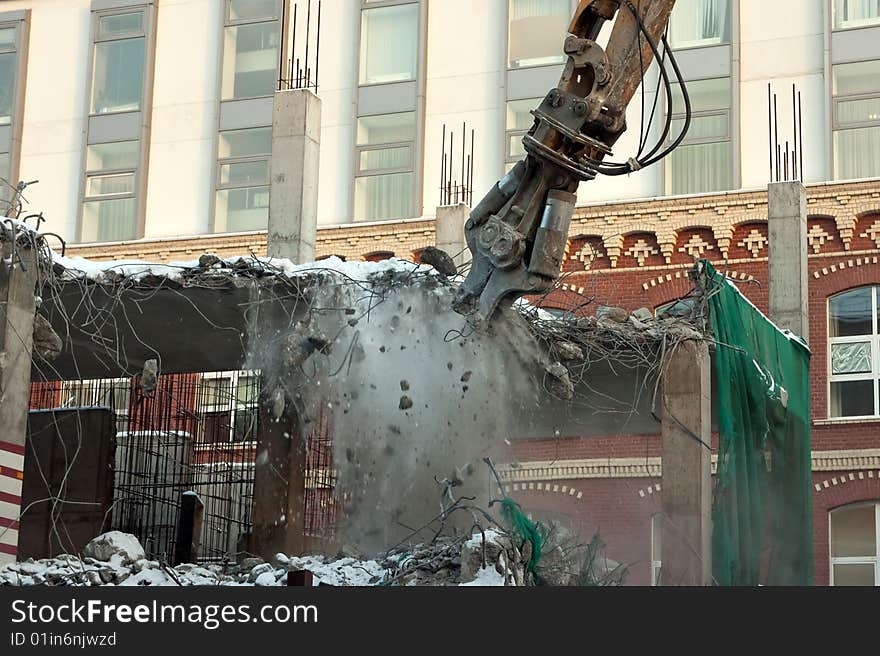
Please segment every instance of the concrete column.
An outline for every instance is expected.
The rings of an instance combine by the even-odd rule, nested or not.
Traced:
[[[772,183],[768,187],[769,270],[769,297],[770,319],[779,326],[809,341],[808,294],[808,270],[807,203],[806,190],[800,181]]]
[[[0,266],[0,428],[0,532],[0,566],[15,561],[18,550],[18,531],[21,503],[31,375],[35,307],[36,259],[33,251],[20,244],[16,246],[13,264],[6,263],[12,252],[11,241],[14,237],[4,225],[0,230],[3,239]]]
[[[249,550],[269,561],[278,553],[289,555],[303,554],[305,549],[305,439],[290,403],[282,397],[276,398],[277,390],[264,390],[260,413],[253,500],[253,532]],[[281,416],[276,418],[276,406],[284,406]],[[264,383],[269,381],[263,376]]]
[[[458,205],[440,206],[436,209],[435,229],[436,233],[435,240],[436,247],[444,251],[452,257],[456,265],[460,267],[470,261],[471,255],[466,243],[464,229],[471,210],[469,206],[463,203]]]
[[[663,382],[662,455],[662,508],[663,512],[660,585],[711,585],[711,452],[706,446],[711,441],[711,390],[710,357],[706,343],[693,341],[680,344],[668,363]]]
[[[312,262],[315,258],[321,119],[321,99],[309,89],[277,91],[274,98],[271,169],[270,204],[268,230],[268,256],[289,259],[296,263]]]

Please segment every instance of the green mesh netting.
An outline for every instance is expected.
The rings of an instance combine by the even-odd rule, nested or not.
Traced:
[[[811,585],[813,578],[812,512],[809,382],[810,351],[802,340],[778,329],[707,261],[702,261],[709,301],[711,327],[718,344],[713,358],[719,435],[719,458],[713,505],[713,574],[717,585]]]
[[[542,553],[543,539],[539,526],[527,518],[513,499],[506,497],[501,501],[501,514],[512,530],[523,540],[531,542],[531,557],[526,569],[533,574],[536,582],[541,580],[536,569]]]

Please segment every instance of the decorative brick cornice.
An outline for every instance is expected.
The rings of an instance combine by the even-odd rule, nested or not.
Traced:
[[[586,272],[594,267],[592,260],[598,253],[609,260],[613,270],[617,270],[621,259],[634,261],[640,269],[648,269],[655,250],[669,263],[681,253],[677,238],[683,230],[701,228],[711,231],[717,244],[717,251],[704,246],[704,255],[718,255],[725,259],[736,245],[733,238],[735,227],[751,223],[762,224],[767,222],[767,191],[759,190],[694,196],[649,199],[588,205],[576,209],[570,232],[574,241],[587,236],[596,237],[593,251],[569,247],[568,261],[576,261]],[[880,253],[880,222],[864,225],[860,218],[880,211],[880,184],[879,180],[811,185],[807,187],[809,217],[834,220],[840,239],[820,227],[812,232],[813,251],[818,246],[823,254],[849,254],[854,238],[876,241]],[[126,242],[72,245],[68,253],[96,260],[136,259],[159,262],[191,260],[206,252],[216,253],[222,257],[252,253],[262,256],[266,251],[266,231],[244,233],[144,239]],[[435,241],[434,220],[427,218],[403,221],[319,227],[317,238],[317,257],[337,255],[353,260],[378,251],[394,252],[398,257],[411,258],[413,253]],[[748,254],[757,259],[766,255],[766,246],[753,239]],[[624,235],[644,233],[643,246],[637,240],[624,251]],[[699,253],[700,242],[692,239],[687,250],[693,256]],[[656,247],[649,238],[656,238]]]
[[[662,471],[661,459],[657,457],[647,458],[624,458],[580,459],[546,462],[538,461],[512,464],[499,467],[499,474],[505,483],[528,483],[568,481],[588,479],[631,478],[660,478]],[[880,449],[861,449],[854,450],[814,451],[811,460],[813,472],[835,472],[880,469]],[[717,456],[712,456],[712,470],[714,475],[717,469]]]

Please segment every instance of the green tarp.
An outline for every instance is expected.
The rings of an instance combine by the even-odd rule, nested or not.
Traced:
[[[813,580],[812,503],[809,386],[810,350],[800,338],[780,330],[707,261],[701,261],[709,305],[711,329],[717,343],[712,363],[717,382],[716,399],[719,435],[718,464],[713,503],[713,573],[716,584],[729,586],[782,585],[811,585]]]

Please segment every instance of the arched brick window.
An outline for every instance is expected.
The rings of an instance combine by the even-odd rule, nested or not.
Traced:
[[[834,510],[829,514],[830,533],[831,584],[837,586],[880,586],[880,502],[872,502],[848,505]]]
[[[828,305],[829,365],[829,414],[831,418],[880,417],[880,315],[880,286],[867,286],[850,290],[829,298]]]
[[[365,261],[374,262],[378,262],[394,258],[395,254],[389,251],[378,251],[370,253],[364,255],[363,258]]]

